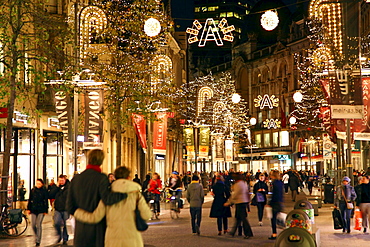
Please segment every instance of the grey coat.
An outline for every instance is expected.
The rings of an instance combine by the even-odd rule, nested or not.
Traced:
[[[204,202],[204,195],[203,186],[198,182],[191,181],[193,182],[188,186],[186,198],[189,203],[190,203],[190,207],[202,207],[202,205]]]

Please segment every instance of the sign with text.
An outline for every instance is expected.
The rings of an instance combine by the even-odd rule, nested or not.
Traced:
[[[209,150],[209,146],[210,128],[200,128],[199,141],[199,157],[202,158],[208,158]]]
[[[135,131],[138,138],[141,146],[143,149],[143,150],[145,154],[147,149],[146,132],[146,121],[143,115],[137,114],[132,114],[132,118]]]
[[[332,119],[363,119],[364,115],[364,106],[362,105],[331,105],[331,115]]]
[[[166,112],[162,113],[162,112],[156,114],[157,120],[154,122],[153,127],[153,153],[156,154],[161,154],[165,155],[166,153],[166,149],[167,129],[167,114]]]
[[[182,131],[184,131],[184,137],[187,153],[187,155],[189,159],[195,157],[194,139],[194,135],[193,128],[186,128]]]

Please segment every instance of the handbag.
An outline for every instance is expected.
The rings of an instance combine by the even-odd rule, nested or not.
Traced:
[[[145,220],[141,217],[139,207],[138,209],[138,204],[141,196],[139,192],[136,202],[135,215],[135,217],[136,227],[138,231],[144,231],[148,229],[148,225]]]
[[[251,205],[256,206],[257,204],[256,196],[253,194],[252,193],[251,198],[252,196]]]
[[[272,219],[272,215],[273,217],[272,212],[272,207],[270,205],[266,205],[265,208],[265,214],[268,219]]]
[[[342,188],[342,194],[345,200],[347,207],[347,209],[353,209],[354,207],[353,203],[352,202],[348,202],[343,190]]]
[[[259,192],[256,193],[257,201],[258,202],[265,202],[265,199],[263,194]]]
[[[341,229],[343,229],[343,220],[340,212],[337,208],[333,208],[335,209],[332,212],[332,216],[334,225],[334,229],[336,230]]]

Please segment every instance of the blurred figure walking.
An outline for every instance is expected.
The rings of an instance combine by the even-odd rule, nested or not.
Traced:
[[[195,236],[195,234],[200,235],[200,227],[202,215],[202,205],[204,202],[204,193],[202,184],[200,184],[199,180],[199,176],[193,174],[191,184],[188,186],[187,195],[186,197],[190,205],[191,222],[192,228],[192,232]]]

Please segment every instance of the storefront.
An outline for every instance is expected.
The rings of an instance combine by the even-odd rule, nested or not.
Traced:
[[[44,180],[46,184],[49,184],[53,179],[56,184],[58,176],[62,174],[66,175],[66,169],[64,168],[63,151],[63,132],[48,131],[44,130],[43,133],[43,170]]]

